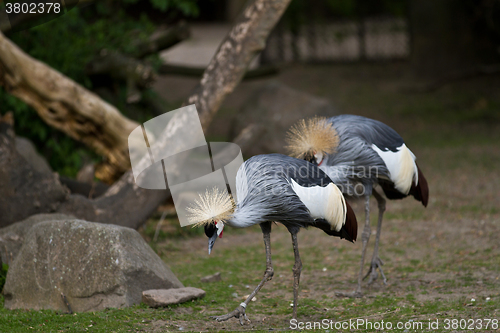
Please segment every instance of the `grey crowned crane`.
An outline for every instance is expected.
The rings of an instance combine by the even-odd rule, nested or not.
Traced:
[[[363,268],[367,244],[371,233],[369,217],[370,211],[369,199],[372,194],[377,201],[379,210],[377,230],[374,251],[369,271],[364,278],[370,276],[369,285],[378,277],[378,268],[386,285],[386,278],[381,267],[383,263],[378,254],[383,214],[385,210],[386,201],[374,187],[378,184],[388,199],[401,199],[410,195],[427,207],[429,193],[427,181],[415,161],[415,155],[408,149],[400,135],[390,127],[376,120],[354,115],[341,115],[329,118],[312,118],[307,121],[303,120],[291,128],[287,135],[288,147],[291,156],[304,159],[318,165],[341,190],[346,196],[355,197],[361,197],[365,199],[365,224],[362,235],[362,247],[361,264],[358,276],[358,282],[356,290],[351,293],[336,293],[340,296],[362,297],[361,283],[363,278]]]
[[[335,184],[316,166],[306,161],[279,154],[254,156],[243,163],[238,170],[236,177],[236,202],[234,203],[230,195],[215,188],[201,195],[189,209],[191,222],[196,222],[196,226],[204,226],[206,234],[209,238],[208,252],[211,252],[215,242],[222,232],[225,225],[242,229],[259,223],[263,233],[266,256],[266,269],[262,280],[244,302],[233,311],[225,315],[212,317],[218,321],[224,321],[233,317],[238,318],[243,326],[243,319],[248,320],[245,313],[247,305],[267,281],[272,279],[274,273],[271,258],[270,239],[271,225],[272,221],[282,223],[291,234],[295,259],[293,268],[294,284],[293,318],[297,317],[298,289],[302,265],[298,249],[297,234],[301,228],[314,227],[321,229],[330,236],[336,236],[354,242],[357,236],[357,222],[353,211]]]

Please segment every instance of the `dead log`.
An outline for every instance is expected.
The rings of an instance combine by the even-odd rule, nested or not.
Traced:
[[[105,163],[96,169],[96,176],[106,182],[111,182],[124,172],[130,168],[127,137],[139,124],[125,117],[114,107],[62,74],[26,54],[0,32],[0,84],[7,91],[35,109],[41,118],[51,126],[56,128],[73,138],[86,144],[105,158]]]
[[[133,103],[138,102],[141,98],[141,90],[150,86],[155,81],[156,77],[155,71],[153,69],[150,65],[144,62],[120,53],[120,52],[103,49],[100,54],[86,65],[85,71],[87,76],[106,75],[116,80],[126,82],[127,88],[127,103]]]
[[[148,64],[123,54],[119,52],[105,49],[102,49],[98,56],[88,63],[85,69],[85,73],[89,76],[96,75],[108,75],[112,78],[125,81],[132,80],[137,85],[141,87],[148,87],[155,79],[155,74],[153,68]]]
[[[176,25],[167,28],[162,27],[153,33],[147,40],[132,42],[133,46],[136,51],[129,54],[124,54],[120,52],[112,50],[102,49],[99,54],[86,65],[85,72],[88,77],[103,76],[107,76],[119,81],[125,82],[127,89],[127,103],[134,103],[139,102],[142,98],[142,91],[150,86],[156,79],[156,75],[155,71],[149,63],[140,59],[170,47],[186,39],[190,36],[190,32],[186,22],[182,21]]]

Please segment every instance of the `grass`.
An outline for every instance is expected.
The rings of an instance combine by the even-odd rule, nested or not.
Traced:
[[[404,136],[408,145],[416,155],[430,186],[431,199],[427,210],[412,199],[388,202],[381,242],[380,257],[385,261],[384,270],[389,282],[386,287],[378,280],[370,287],[363,286],[367,297],[360,299],[336,298],[335,291],[355,290],[361,243],[352,244],[328,237],[318,230],[308,230],[299,233],[299,244],[303,265],[298,313],[299,320],[311,323],[334,319],[333,325],[360,319],[365,325],[392,322],[395,332],[446,332],[467,330],[444,325],[455,323],[483,320],[483,331],[496,331],[492,325],[485,329],[486,319],[500,319],[500,246],[500,199],[498,195],[500,162],[500,96],[497,91],[500,79],[493,77],[454,83],[431,93],[410,92],[411,83],[398,64],[382,65],[293,67],[283,72],[279,79],[292,86],[331,99],[336,106],[345,111],[379,119],[389,124]],[[162,309],[151,309],[141,305],[125,309],[110,309],[101,312],[70,315],[52,311],[0,310],[0,332],[141,332],[218,331],[253,330],[259,332],[289,329],[291,316],[293,253],[289,234],[284,227],[274,227],[271,239],[275,274],[273,280],[268,282],[246,310],[253,324],[241,327],[236,319],[218,324],[207,317],[231,312],[259,282],[265,267],[265,256],[260,228],[254,227],[244,230],[226,229],[222,239],[216,241],[212,255],[208,256],[206,238],[201,229],[181,228],[175,218],[169,218],[161,225],[157,241],[153,241],[158,219],[151,219],[140,231],[151,246],[169,265],[184,285],[202,288],[207,292],[204,299]],[[222,282],[201,283],[199,278],[221,271]],[[359,222],[364,221],[361,204],[353,203]],[[372,231],[375,231],[376,207],[372,202]],[[365,272],[370,260],[374,237],[372,236],[365,266]],[[376,330],[362,325],[352,330],[361,332]],[[414,326],[397,330],[397,322]],[[339,330],[334,327],[327,327],[332,332]]]

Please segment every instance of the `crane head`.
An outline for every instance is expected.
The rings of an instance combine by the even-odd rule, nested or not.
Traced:
[[[306,120],[302,119],[289,129],[286,140],[288,144],[285,148],[288,150],[290,156],[301,159],[320,165],[323,161],[324,155],[334,153],[338,145],[339,141],[338,135],[332,124],[325,117],[316,117]]]
[[[221,238],[223,233],[224,223],[220,221],[219,222],[215,221],[214,220],[214,224],[210,223],[205,225],[205,233],[208,238],[209,238],[208,245],[208,253],[211,254],[211,252],[217,238]]]
[[[309,151],[306,153],[304,155],[303,159],[309,162],[318,166],[319,166],[323,163],[325,155],[324,154],[322,151],[318,151],[312,150],[314,151]]]
[[[189,213],[188,219],[192,223],[194,223],[193,227],[204,226],[206,235],[209,239],[208,253],[210,254],[217,237],[222,237],[222,235],[225,223],[231,216],[234,209],[234,202],[232,198],[229,194],[226,189],[222,190],[216,187],[215,187],[210,190],[207,189],[204,194],[199,194],[199,198],[195,200],[193,204],[186,209]]]

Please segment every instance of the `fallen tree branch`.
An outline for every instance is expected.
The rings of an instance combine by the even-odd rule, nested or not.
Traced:
[[[155,73],[151,66],[141,61],[118,52],[105,49],[102,49],[99,55],[87,64],[85,68],[85,72],[88,76],[105,74],[117,79],[125,81],[129,80],[133,80],[136,85],[143,87],[148,87],[155,79]]]
[[[99,54],[86,65],[85,72],[87,76],[91,76],[105,75],[117,80],[125,82],[127,87],[127,103],[136,103],[142,99],[142,90],[149,87],[156,79],[156,73],[150,64],[140,59],[172,46],[189,37],[190,32],[186,23],[182,21],[178,24],[167,28],[163,27],[155,32],[145,41],[132,42],[136,51],[130,54],[123,54],[117,51],[112,50],[102,49]]]
[[[96,176],[106,182],[111,182],[118,176],[130,168],[127,140],[129,133],[140,124],[125,117],[114,107],[80,85],[43,63],[31,57],[0,33],[0,84],[7,91],[35,109],[41,118],[51,126],[60,130],[71,137],[86,144],[106,159],[105,163],[97,169]]]
[[[120,52],[103,49],[98,56],[88,63],[85,69],[85,71],[88,76],[99,75],[106,75],[118,80],[126,82],[127,86],[127,102],[130,103],[138,102],[141,98],[141,89],[149,87],[157,78],[153,69],[149,64],[131,57],[121,54]]]

